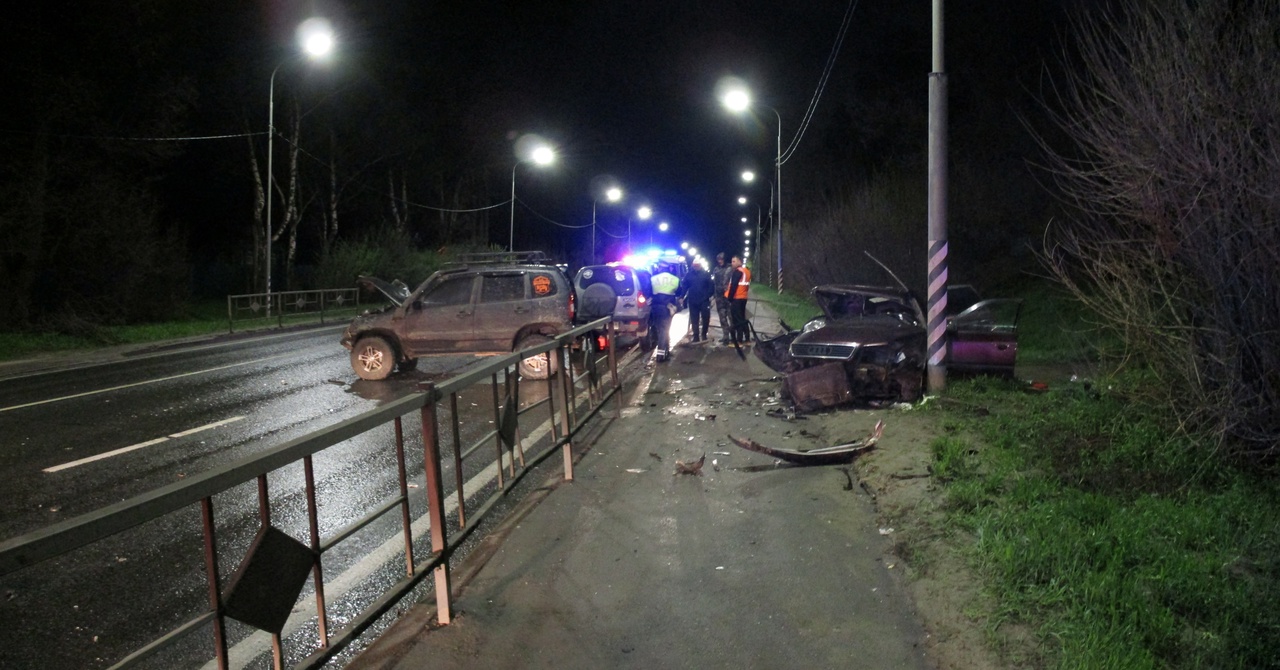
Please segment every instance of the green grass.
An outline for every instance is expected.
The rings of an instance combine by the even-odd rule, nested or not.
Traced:
[[[821,314],[821,310],[809,294],[799,295],[788,293],[779,294],[774,290],[762,285],[759,289],[754,289],[751,293],[751,299],[760,301],[768,305],[778,314],[780,318],[793,328],[801,328],[809,319]],[[755,327],[763,332],[773,332],[777,329],[774,323],[760,324],[756,322]]]
[[[1129,400],[1123,391],[1073,390],[1030,395],[1015,383],[981,379],[952,384],[941,410],[950,434],[934,442],[934,475],[944,488],[946,524],[964,528],[974,540],[971,555],[1000,604],[993,620],[1026,623],[1038,631],[1047,668],[1280,668],[1280,521],[1280,487],[1274,481],[1235,470],[1215,458],[1210,447],[1176,435],[1173,423]]]
[[[229,332],[225,301],[212,300],[194,304],[181,316],[170,321],[154,323],[113,326],[100,326],[82,322],[64,323],[57,328],[63,332],[34,331],[22,332],[0,332],[0,361],[21,359],[52,353],[88,350],[119,345],[138,344],[219,334]],[[273,319],[236,320],[236,332],[280,327],[281,321]],[[325,322],[337,324],[350,319],[357,313],[355,309],[329,311],[325,317]],[[287,317],[282,321],[284,326],[317,322],[318,314]]]

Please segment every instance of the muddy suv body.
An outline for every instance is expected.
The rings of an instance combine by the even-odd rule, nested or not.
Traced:
[[[575,293],[565,273],[539,252],[470,254],[436,272],[411,292],[403,282],[386,282],[373,277],[360,277],[360,286],[380,290],[393,305],[357,317],[344,332],[340,343],[351,351],[351,366],[363,380],[384,380],[395,367],[412,370],[420,356],[506,353],[539,344],[574,327]],[[545,355],[524,360],[519,371],[527,378],[544,379],[550,372]]]

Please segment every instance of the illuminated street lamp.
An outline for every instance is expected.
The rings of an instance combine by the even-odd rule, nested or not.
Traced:
[[[669,229],[669,225],[667,221],[662,221],[658,227],[660,232],[667,232]]]
[[[593,194],[592,207],[592,263],[596,262],[596,231],[597,221],[596,217],[597,197]],[[616,185],[612,185],[605,188],[603,194],[607,202],[614,203],[621,201],[623,194],[622,189]]]
[[[636,216],[642,220],[647,220],[652,217],[653,212],[652,208],[647,205],[642,205],[636,211]],[[632,242],[631,235],[631,225],[632,219],[628,216],[628,231],[627,235],[628,247],[630,247]]]
[[[742,180],[747,183],[752,183],[756,176],[754,172],[750,170],[746,170],[742,172],[741,177]]]
[[[739,196],[738,201],[739,205],[745,205],[748,201],[746,197],[744,196]]]
[[[779,113],[775,108],[765,105],[761,105],[773,112],[777,121],[777,131],[776,142],[777,150],[775,158],[775,176],[777,223],[777,286],[780,294],[782,290],[782,259],[783,255],[782,232],[783,217],[781,211],[781,196],[782,192],[781,179],[781,118]],[[723,89],[721,100],[724,106],[732,112],[740,113],[760,103],[754,103],[748,90],[735,80]],[[744,181],[750,181],[744,172],[743,177]]]
[[[273,69],[269,81],[268,153],[267,157],[266,218],[265,288],[268,317],[270,313],[272,282],[272,245],[273,231],[272,204],[274,197],[273,153],[274,125],[274,79],[277,73],[285,64],[295,61],[300,56],[293,56],[281,62]],[[306,56],[314,60],[322,59],[332,51],[335,41],[334,35],[327,21],[321,18],[313,18],[305,21],[299,26],[298,37]]]
[[[512,173],[511,201],[508,251],[514,251],[514,218],[516,170],[521,163],[531,162],[539,166],[545,166],[554,162],[556,155],[554,149],[537,139],[526,136],[520,140],[534,143],[527,151],[527,157],[518,159],[513,166]],[[518,155],[520,141],[518,144]]]

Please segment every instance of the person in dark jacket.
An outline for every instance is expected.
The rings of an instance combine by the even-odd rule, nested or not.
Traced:
[[[695,262],[690,271],[682,280],[683,286],[681,291],[685,296],[685,305],[689,309],[693,343],[706,341],[709,327],[711,300],[715,293],[715,285],[713,277],[700,262]]]
[[[725,259],[725,255],[722,251],[716,255],[716,265],[711,271],[715,284],[715,304],[718,315],[722,333],[721,344],[726,344],[730,343],[731,326],[732,322],[730,311],[730,300],[726,294],[733,270]]]

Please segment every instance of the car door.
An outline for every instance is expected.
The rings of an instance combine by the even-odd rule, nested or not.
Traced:
[[[514,338],[521,327],[533,320],[531,302],[528,298],[526,273],[518,271],[497,271],[482,273],[478,300],[475,306],[475,336],[478,351],[511,351]]]
[[[474,351],[474,317],[473,296],[478,278],[472,274],[459,276],[449,277],[426,289],[407,306],[400,339],[410,357],[427,354]]]
[[[993,299],[977,303],[951,319],[948,328],[950,339],[950,352],[948,368],[963,372],[973,372],[1012,375],[1016,364],[1017,344],[1017,325],[1022,302],[1016,299]]]

